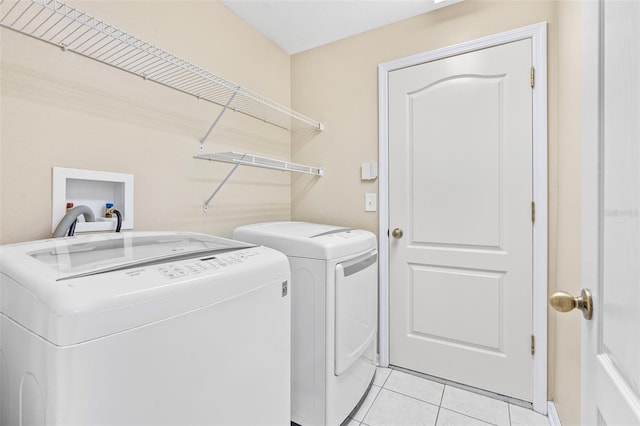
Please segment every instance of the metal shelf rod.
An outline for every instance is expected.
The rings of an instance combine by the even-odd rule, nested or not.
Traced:
[[[221,118],[227,110],[229,106],[236,96],[237,95],[237,91],[233,93],[233,94],[229,99],[229,101],[225,104],[223,108],[218,115],[215,120],[206,133],[200,141],[200,150],[202,151],[204,148],[204,143]]]
[[[226,176],[210,196],[205,202],[203,206],[203,211],[206,212],[208,211],[208,207],[212,199],[213,199],[226,183],[231,176],[241,164],[239,161]],[[244,157],[244,154],[241,159],[241,161]]]

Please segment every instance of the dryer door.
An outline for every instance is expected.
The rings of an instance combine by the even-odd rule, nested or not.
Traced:
[[[336,264],[335,277],[335,373],[336,377],[344,372],[359,358],[375,339],[377,327],[377,300],[378,280],[377,251],[373,250],[361,256]]]

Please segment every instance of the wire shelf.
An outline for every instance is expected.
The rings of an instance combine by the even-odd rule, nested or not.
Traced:
[[[324,176],[324,168],[304,165],[250,154],[231,152],[221,152],[217,153],[196,155],[195,158],[199,159],[237,164],[256,167],[272,169],[284,171],[295,172],[310,174],[320,176]]]
[[[117,68],[143,78],[221,106],[229,105],[230,109],[288,130],[292,128],[293,120],[323,131],[323,124],[271,100],[248,90],[186,61],[111,25],[57,0],[0,0],[0,26],[10,29],[60,47],[64,49]]]

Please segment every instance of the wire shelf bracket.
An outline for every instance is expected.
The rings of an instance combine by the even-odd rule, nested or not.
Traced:
[[[324,124],[269,99],[235,84],[111,25],[57,0],[0,0],[0,26],[46,42],[83,56],[201,99],[235,111],[287,130],[291,130],[294,123],[310,126],[319,131],[324,129]]]
[[[197,159],[222,162],[234,164],[233,168],[221,182],[204,204],[202,209],[206,212],[211,201],[217,194],[240,165],[264,168],[283,171],[303,173],[319,176],[324,176],[324,168],[304,165],[245,153],[229,152],[220,152],[209,154],[200,154],[193,157]]]
[[[238,91],[236,90],[226,103],[223,108],[219,113],[214,121],[208,130],[202,138],[201,138],[199,147],[200,151],[204,151],[204,143],[210,134],[217,124],[229,107],[236,95],[237,95]]]

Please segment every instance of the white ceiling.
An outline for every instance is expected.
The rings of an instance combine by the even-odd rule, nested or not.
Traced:
[[[385,25],[434,10],[463,0],[221,0],[227,7],[289,54],[294,54]]]

